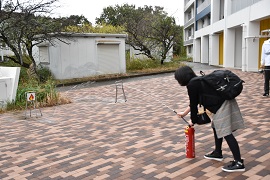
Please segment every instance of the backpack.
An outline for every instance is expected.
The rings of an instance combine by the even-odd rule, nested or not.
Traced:
[[[228,100],[234,99],[236,97],[242,92],[243,88],[243,83],[246,83],[235,74],[229,70],[216,70],[211,73],[206,75],[201,71],[200,72],[200,73],[202,76],[201,80],[202,84],[205,83],[214,88],[223,99]]]

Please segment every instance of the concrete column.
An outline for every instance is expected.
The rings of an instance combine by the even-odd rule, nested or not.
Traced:
[[[235,56],[234,67],[237,68],[241,68],[242,66],[242,41],[243,37],[242,32],[242,27],[238,27],[236,28],[235,29],[235,53],[234,58]]]
[[[194,46],[194,57],[193,62],[201,62],[201,39],[199,38],[197,39],[195,39],[194,44],[195,48]]]
[[[246,70],[248,71],[252,71],[256,72],[258,71],[258,67],[259,49],[259,39],[255,37],[258,37],[258,34],[260,34],[260,22],[249,22],[247,25],[247,31],[248,35],[246,38],[246,55],[247,53],[246,60]]]
[[[208,37],[210,36],[203,36],[201,42],[201,63],[208,63],[209,61],[209,39]]]
[[[215,22],[219,21],[220,13],[220,1],[215,0],[211,0],[211,18],[212,16],[211,20],[211,24],[215,23]]]
[[[219,45],[218,47],[219,41],[219,35],[217,34],[213,34],[209,36],[209,65],[219,65]]]
[[[234,61],[235,55],[234,57],[235,51],[235,29],[231,29],[233,28],[229,29],[225,29],[224,38],[224,46],[225,44],[224,53],[224,67],[228,67],[233,68],[235,60]]]
[[[245,23],[241,25],[242,27],[242,33],[243,37],[242,42],[242,71],[247,71],[247,37],[246,39],[247,35],[247,26]]]

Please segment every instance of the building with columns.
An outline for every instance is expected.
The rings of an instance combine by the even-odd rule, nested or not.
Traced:
[[[257,71],[260,66],[261,47],[264,41],[270,37],[270,13],[269,9],[270,5],[270,0],[184,0],[185,6],[184,11],[185,15],[184,23],[184,44],[187,48],[187,55],[193,57],[193,61],[212,65],[216,65],[228,68],[233,68],[242,69],[242,71]]]

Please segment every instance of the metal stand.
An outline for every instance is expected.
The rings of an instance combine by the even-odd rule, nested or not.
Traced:
[[[32,91],[27,91],[29,92],[25,92],[26,101],[25,112],[25,120],[27,117],[27,112],[28,108],[30,112],[30,117],[33,117],[31,116],[32,114],[31,110],[32,112],[32,110],[36,110],[36,119],[37,117],[37,111],[38,109],[40,114],[42,117],[42,113],[39,107],[37,107],[37,98],[35,97],[36,95],[36,93]]]
[[[123,95],[126,103],[127,100],[125,94],[122,80],[118,81],[115,82],[116,88],[116,95],[115,104],[117,101],[118,89],[122,89],[122,91]]]

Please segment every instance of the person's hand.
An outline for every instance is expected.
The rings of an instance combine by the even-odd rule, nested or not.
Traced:
[[[177,113],[178,118],[179,117],[182,118],[185,116],[183,112],[179,112],[181,113]]]

